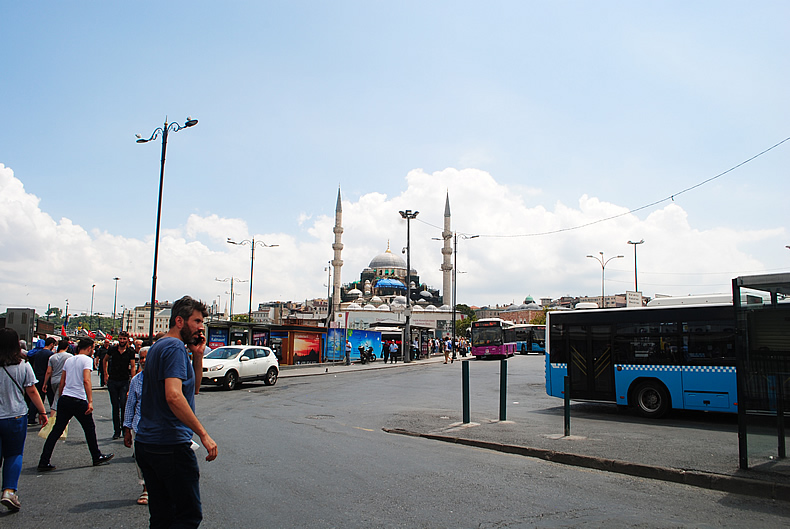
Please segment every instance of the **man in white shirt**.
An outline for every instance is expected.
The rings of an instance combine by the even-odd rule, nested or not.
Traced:
[[[93,416],[93,404],[91,374],[93,366],[92,358],[94,346],[94,341],[88,337],[79,341],[77,348],[78,354],[67,360],[64,365],[59,388],[58,412],[55,423],[44,445],[37,469],[42,472],[54,470],[56,467],[51,464],[50,460],[56,443],[72,418],[76,418],[84,431],[87,444],[95,467],[109,462],[115,454],[102,454],[98,447]]]

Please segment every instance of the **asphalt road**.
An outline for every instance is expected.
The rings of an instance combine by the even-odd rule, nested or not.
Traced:
[[[273,387],[247,383],[234,393],[206,387],[197,400],[198,415],[219,445],[219,458],[208,464],[201,449],[201,486],[204,508],[204,528],[281,527],[362,527],[469,528],[532,527],[572,528],[655,527],[787,527],[790,522],[790,504],[568,466],[474,448],[385,433],[382,428],[435,421],[457,421],[460,416],[460,366],[436,364],[312,377],[283,378]],[[30,430],[20,490],[23,510],[15,515],[1,514],[3,527],[147,527],[147,510],[135,504],[139,492],[133,462],[121,442],[108,440],[112,433],[107,393],[96,391],[97,425],[102,451],[115,451],[116,458],[107,466],[93,468],[78,423],[72,423],[69,440],[58,444],[52,461],[59,469],[47,475],[37,474],[35,467],[43,442]],[[542,385],[542,357],[516,358],[509,363],[511,413],[533,413],[545,406],[557,408],[557,401],[544,395]],[[496,416],[498,409],[498,372],[495,362],[474,362],[472,390],[473,420]]]

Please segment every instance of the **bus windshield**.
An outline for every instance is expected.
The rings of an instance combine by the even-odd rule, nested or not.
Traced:
[[[488,345],[503,345],[503,330],[499,327],[491,326],[489,327],[473,327],[472,332],[472,346],[476,347]]]

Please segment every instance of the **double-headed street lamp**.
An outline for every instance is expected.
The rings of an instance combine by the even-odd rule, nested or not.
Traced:
[[[118,281],[121,279],[118,277],[114,277],[113,279],[115,282],[115,289],[113,309],[112,324],[112,333],[115,334],[116,317],[117,297],[117,293]]]
[[[222,282],[230,282],[230,306],[229,321],[232,321],[234,296],[233,287],[234,282],[245,282],[248,280],[243,280],[233,277],[223,279],[215,278],[215,281]]]
[[[89,325],[92,331],[93,327],[93,308],[94,302],[95,284],[92,285],[91,303],[90,314]]]
[[[169,132],[177,132],[185,128],[191,127],[197,124],[198,120],[187,117],[186,123],[182,126],[175,122],[168,124],[166,117],[163,127],[155,129],[150,138],[144,140],[140,134],[136,134],[137,139],[136,143],[147,143],[157,138],[161,133],[162,139],[162,144],[160,174],[156,228],[152,283],[149,338],[153,338],[154,334],[155,305],[156,297],[157,270],[162,200],[163,182],[166,154],[167,140]]]
[[[602,268],[602,285],[601,308],[605,308],[605,302],[604,279],[605,267],[611,260],[625,257],[622,255],[615,256],[608,259],[604,259],[604,252],[599,252],[600,256],[601,257],[590,255],[585,256],[594,259],[599,262]]]
[[[634,288],[634,292],[638,292],[637,273],[637,245],[643,244],[645,242],[643,238],[642,240],[636,242],[628,240],[628,244],[633,245],[634,251],[634,282],[635,286]]]
[[[248,312],[248,323],[252,322],[251,314],[252,310],[253,294],[253,283],[254,257],[255,249],[256,245],[269,248],[280,246],[277,244],[273,244],[269,245],[262,241],[257,241],[253,238],[250,240],[243,240],[239,242],[235,242],[231,238],[227,238],[227,243],[242,246],[248,244],[251,246],[251,255],[250,282],[249,307]]]
[[[411,349],[410,318],[411,277],[410,254],[410,221],[416,218],[419,213],[418,211],[407,210],[399,211],[401,217],[407,221],[407,282],[407,290],[405,314],[406,315],[405,326],[405,338],[403,341],[403,349],[404,353],[403,362],[410,362]]]

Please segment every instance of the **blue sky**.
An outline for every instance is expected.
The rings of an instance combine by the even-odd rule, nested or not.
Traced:
[[[247,276],[250,254],[223,241],[253,237],[281,245],[256,258],[255,303],[271,299],[297,300],[326,295],[324,266],[331,257],[331,223],[338,186],[342,187],[346,224],[343,282],[352,281],[375,254],[405,245],[405,228],[397,210],[408,208],[422,211],[412,231],[415,267],[429,283],[440,287],[438,235],[446,192],[450,194],[454,229],[469,234],[505,235],[532,234],[582,225],[662,199],[718,174],[790,136],[787,63],[789,6],[786,2],[226,2],[141,2],[129,3],[3,3],[0,7],[0,97],[0,206],[0,307],[62,305],[67,298],[79,310],[87,309],[92,283],[104,312],[112,302],[113,277],[120,275],[119,304],[136,305],[149,298],[161,143],[135,144],[135,132],[147,136],[166,119],[198,118],[199,126],[169,136],[164,193],[160,299],[173,299],[187,292],[207,299],[228,298],[214,277]],[[790,261],[786,217],[790,141],[713,182],[638,213],[579,230],[538,237],[485,237],[459,245],[459,301],[477,305],[519,301],[526,296],[597,295],[601,269],[586,254],[627,255],[607,266],[607,292],[626,291],[633,281],[632,249],[625,241],[646,239],[639,249],[640,287],[646,295],[722,292],[735,275],[786,270]]]

